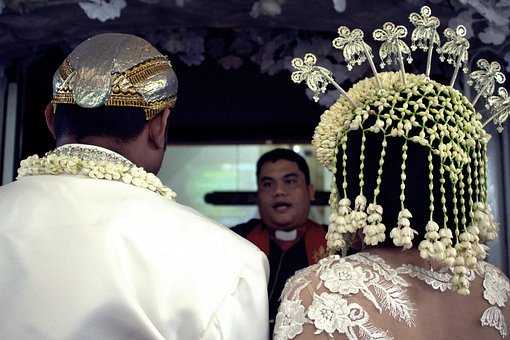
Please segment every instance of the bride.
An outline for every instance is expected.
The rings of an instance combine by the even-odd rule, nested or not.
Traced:
[[[408,31],[403,27],[388,23],[374,33],[374,38],[383,42],[380,53],[383,62],[390,58],[400,66],[400,72],[376,72],[369,47],[364,43],[362,31],[341,27],[333,46],[342,50],[348,66],[370,61],[374,76],[357,83],[325,112],[316,130],[313,142],[319,161],[335,175],[330,202],[332,210],[327,240],[331,255],[312,266],[298,272],[287,282],[276,319],[274,339],[435,339],[497,339],[507,337],[508,330],[510,283],[499,269],[484,261],[488,248],[485,244],[497,236],[497,227],[489,210],[487,192],[487,146],[490,136],[484,129],[486,123],[492,121],[501,126],[505,118],[500,114],[509,110],[506,89],[498,89],[499,96],[493,96],[495,83],[504,81],[499,65],[482,59],[477,63],[479,70],[468,75],[478,95],[471,102],[453,87],[467,45],[461,28],[445,32],[446,41],[439,52],[456,69],[448,86],[429,79],[430,58],[424,76],[405,73],[402,57],[411,51],[402,39]],[[306,81],[317,96],[331,83],[340,89],[327,70],[315,65],[315,56],[308,54],[302,59],[296,58],[292,64],[296,69],[291,78],[296,82]],[[424,7],[417,22],[415,12],[409,17],[416,28],[412,36],[413,45],[425,50],[437,44],[435,31],[418,30],[431,21],[430,8]],[[486,97],[493,114],[485,121],[474,106],[480,97]]]

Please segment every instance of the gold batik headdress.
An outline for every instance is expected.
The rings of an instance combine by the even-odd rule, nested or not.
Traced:
[[[411,226],[412,214],[406,207],[406,163],[409,144],[416,143],[428,149],[428,168],[429,216],[423,241],[418,246],[421,257],[435,259],[454,269],[453,286],[460,294],[469,294],[468,271],[474,268],[478,260],[485,258],[487,248],[483,243],[497,237],[497,226],[489,209],[487,198],[487,146],[490,136],[484,129],[489,122],[495,123],[500,131],[510,112],[510,99],[506,89],[499,88],[494,96],[496,85],[506,81],[499,64],[482,59],[476,63],[478,69],[468,75],[468,84],[473,86],[476,95],[471,101],[453,87],[460,69],[466,72],[469,44],[464,26],[445,29],[443,45],[437,30],[440,24],[438,18],[432,16],[430,8],[426,6],[418,13],[412,13],[409,18],[414,27],[411,36],[411,47],[403,40],[408,34],[406,27],[389,22],[373,32],[373,38],[383,44],[379,47],[380,67],[397,63],[400,72],[377,72],[371,47],[364,41],[364,33],[358,29],[351,30],[343,25],[338,30],[339,36],[333,40],[333,46],[341,51],[349,69],[368,60],[374,76],[360,81],[347,92],[335,82],[330,71],[316,64],[316,58],[312,53],[293,60],[292,80],[297,83],[304,81],[313,92],[316,102],[330,83],[344,94],[321,117],[312,141],[318,160],[336,176],[337,160],[342,162],[342,184],[340,189],[333,180],[330,201],[332,211],[327,239],[330,252],[345,251],[353,234],[362,229],[365,244],[376,245],[385,240],[386,226],[382,223],[383,207],[378,203],[388,142],[389,138],[400,138],[403,144],[400,183],[400,211],[390,234],[393,244],[409,250],[416,232]],[[347,192],[347,145],[351,130],[361,133],[361,150],[359,174],[360,191],[352,204]],[[382,143],[374,191],[369,193],[365,191],[365,155],[367,134],[382,134]],[[453,66],[453,74],[448,85],[441,84],[429,78],[434,48],[439,55],[439,59]],[[410,74],[405,71],[405,61],[412,63],[411,53],[418,49],[428,54],[425,74]],[[481,98],[485,98],[490,115],[485,120],[475,107]],[[434,159],[438,165],[440,199],[434,198]],[[435,209],[440,209],[443,216],[441,227],[434,219]],[[447,186],[452,198],[451,207],[447,203]]]
[[[107,33],[94,36],[78,45],[64,61],[55,74],[53,80],[53,104],[74,104],[87,108],[94,108],[102,106],[113,106],[136,107],[143,108],[147,121],[167,107],[173,107],[176,100],[178,84],[176,75],[168,58],[160,53],[146,41],[138,37],[132,35],[113,33]]]

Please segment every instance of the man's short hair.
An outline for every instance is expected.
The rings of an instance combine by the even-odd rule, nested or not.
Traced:
[[[304,158],[297,153],[289,149],[277,148],[266,153],[261,156],[257,162],[256,172],[257,180],[260,178],[261,169],[263,165],[269,162],[273,163],[279,160],[285,160],[293,162],[298,166],[298,168],[304,175],[307,186],[310,184],[310,173],[309,168]]]
[[[102,106],[95,108],[85,108],[72,104],[57,104],[55,115],[55,134],[57,139],[67,136],[72,136],[79,142],[86,137],[110,137],[125,142],[136,138],[143,130],[147,122],[145,118],[145,113],[142,108],[128,107]]]

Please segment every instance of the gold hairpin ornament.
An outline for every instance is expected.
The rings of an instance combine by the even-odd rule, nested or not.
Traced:
[[[477,95],[473,100],[472,105],[474,106],[482,96],[486,98],[490,96],[494,93],[495,89],[496,83],[503,84],[506,79],[505,75],[501,71],[501,65],[497,62],[493,62],[489,63],[486,59],[481,59],[477,61],[477,65],[479,69],[469,74],[468,84],[474,86],[475,91],[477,91]]]
[[[420,49],[425,52],[428,52],[427,59],[426,76],[430,77],[432,54],[435,45],[440,46],[440,37],[437,31],[440,24],[439,18],[431,15],[431,10],[429,6],[425,6],[420,9],[420,14],[414,12],[410,14],[409,19],[410,21],[415,27],[412,33],[411,38],[412,43],[411,48],[413,50]]]
[[[467,31],[463,25],[459,25],[456,29],[448,28],[444,30],[444,35],[447,40],[443,46],[437,49],[437,51],[440,55],[439,59],[443,62],[445,61],[455,67],[450,83],[450,86],[454,86],[459,70],[461,66],[466,74],[468,70],[466,65],[468,60],[468,50],[470,46],[469,41],[465,38]]]
[[[379,54],[381,61],[381,68],[385,68],[385,65],[390,65],[396,61],[399,65],[402,82],[406,84],[404,61],[404,55],[406,55],[408,63],[412,63],[411,50],[407,44],[402,39],[407,36],[407,29],[401,25],[396,26],[393,22],[386,22],[381,29],[376,29],[373,33],[373,38],[377,41],[381,41],[382,44],[379,50]]]
[[[491,110],[492,116],[482,125],[485,126],[492,121],[497,125],[497,130],[500,134],[503,130],[502,124],[507,120],[510,114],[510,97],[507,90],[501,86],[498,90],[498,94],[494,96],[490,96],[486,105],[487,109]]]
[[[342,51],[344,59],[347,63],[347,67],[350,72],[354,65],[359,65],[368,60],[370,66],[378,84],[379,88],[382,88],[376,67],[373,61],[373,56],[371,47],[363,41],[364,34],[362,30],[358,29],[354,29],[351,31],[347,26],[342,26],[338,28],[338,33],[339,37],[335,38],[332,43],[333,47]]]

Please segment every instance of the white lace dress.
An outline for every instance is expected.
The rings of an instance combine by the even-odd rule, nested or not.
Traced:
[[[362,339],[366,340],[375,339],[379,340],[394,339],[391,333],[372,322],[367,309],[356,303],[350,297],[356,296],[357,301],[364,299],[380,313],[389,314],[393,319],[410,327],[414,327],[417,308],[410,298],[408,292],[411,283],[405,278],[410,277],[423,281],[434,289],[444,292],[451,289],[451,275],[449,271],[433,271],[407,264],[394,268],[389,265],[379,256],[367,253],[360,253],[346,258],[341,258],[336,255],[325,258],[315,265],[297,272],[287,283],[282,293],[281,302],[276,319],[274,336],[275,340],[283,340],[292,339],[303,333],[304,326],[308,324],[314,329],[314,335],[328,335],[323,338],[339,336],[352,340]],[[478,274],[483,280],[483,299],[487,302],[480,314],[480,323],[482,327],[492,327],[503,339],[507,334],[507,328],[502,309],[506,304],[510,294],[510,284],[504,275],[492,265],[482,261],[471,275],[472,281]],[[303,293],[310,294],[310,301],[303,303]]]

